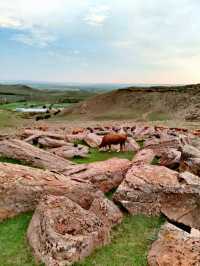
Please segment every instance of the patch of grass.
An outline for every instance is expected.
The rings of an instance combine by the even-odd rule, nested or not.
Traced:
[[[26,235],[27,228],[32,216],[32,213],[25,213],[27,214],[22,214],[17,217],[7,220],[1,223],[0,224],[0,265],[3,266],[34,266],[36,265],[33,257],[27,244]]]
[[[156,239],[158,231],[161,225],[165,221],[161,218],[155,217],[146,217],[142,215],[137,216],[126,216],[123,221],[121,225],[117,226],[112,232],[111,240],[112,240],[111,244],[104,247],[95,251],[90,257],[86,258],[83,262],[76,263],[72,266],[147,266],[147,255],[148,249],[152,242]]]
[[[151,112],[148,116],[148,120],[151,121],[165,121],[169,119],[169,115],[165,114],[167,113],[160,112],[156,111],[158,112]]]
[[[73,162],[80,164],[83,163],[89,163],[99,161],[104,161],[114,157],[120,158],[124,158],[127,159],[132,160],[134,153],[132,152],[120,152],[110,151],[112,152],[104,151],[99,151],[98,149],[92,148],[91,147],[89,154],[87,158],[83,158],[77,157],[73,159]]]
[[[155,156],[151,163],[153,165],[159,165],[160,161],[160,157],[156,156]]]
[[[142,147],[143,149],[144,145],[145,140],[138,140],[137,142],[139,145],[141,149]]]
[[[20,160],[9,158],[2,156],[0,156],[0,162],[7,163],[17,164],[21,164],[24,165],[25,163]]]
[[[19,116],[21,115],[18,115],[12,112],[5,110],[0,110],[0,128],[11,127],[16,127],[22,125],[23,119]]]

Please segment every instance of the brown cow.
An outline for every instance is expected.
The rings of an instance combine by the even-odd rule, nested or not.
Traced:
[[[125,134],[120,134],[110,133],[106,135],[105,135],[102,140],[101,145],[100,143],[99,148],[103,148],[109,146],[109,149],[111,149],[111,145],[115,145],[120,144],[120,151],[122,151],[125,147],[125,143],[127,139],[127,135]]]

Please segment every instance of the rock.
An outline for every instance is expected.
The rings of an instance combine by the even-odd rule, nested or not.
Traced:
[[[139,163],[150,164],[153,160],[155,156],[154,151],[151,149],[143,149],[139,151],[134,157],[132,161],[134,163]]]
[[[166,134],[164,136],[164,134],[159,138],[154,137],[147,139],[144,143],[144,148],[149,149],[155,150],[154,151],[155,155],[160,156],[164,150],[165,151],[167,149],[178,149],[183,145],[182,141],[179,137],[175,136],[171,136]]]
[[[47,266],[61,266],[72,265],[73,263],[81,260],[92,253],[97,247],[100,247],[108,243],[110,239],[109,234],[110,228],[103,223],[100,218],[93,213],[84,209],[66,197],[48,196],[42,200],[36,209],[27,232],[28,241],[32,249],[37,260],[42,261]]]
[[[84,139],[86,135],[85,133],[80,133],[75,135],[71,134],[68,134],[66,135],[66,139],[67,141],[72,143],[84,141]]]
[[[86,168],[81,171],[75,172],[71,171],[71,173],[68,172],[67,174],[70,178],[74,178],[80,180],[89,181],[92,183],[102,191],[107,192],[114,188],[118,187],[118,186],[122,181],[131,164],[129,160],[125,159],[124,159],[113,158],[108,160],[99,162],[90,163],[90,164],[83,165],[81,166]]]
[[[123,216],[122,212],[119,209],[114,203],[106,198],[103,198],[99,197],[99,198],[94,200],[89,210],[92,212],[93,212],[105,223],[103,224],[107,224],[112,227],[116,225],[121,223]]]
[[[163,166],[165,166],[171,169],[178,169],[178,168],[180,164],[181,156],[181,152],[175,149],[168,149],[164,150],[161,154],[161,156],[159,164]]]
[[[138,140],[143,140],[148,138],[154,134],[155,132],[155,131],[154,127],[144,126],[136,126],[134,132],[133,131],[134,137],[135,138]]]
[[[29,165],[40,168],[47,169],[52,171],[63,172],[68,169],[71,167],[69,166],[75,165],[70,161],[66,160],[53,154],[38,148],[23,141],[14,139],[12,140],[8,140],[0,141],[0,155],[6,157],[19,160],[24,162]]]
[[[77,145],[77,146],[71,143],[68,143],[68,144],[59,148],[51,149],[48,151],[58,156],[66,159],[70,159],[76,157],[87,157],[87,156],[89,152],[89,148],[87,146],[81,145]]]
[[[194,147],[189,145],[185,145],[180,149],[181,153],[180,171],[182,172],[184,171],[188,171],[196,175],[200,176],[200,150]]]
[[[186,160],[190,158],[200,158],[200,150],[190,145],[184,145],[184,146],[180,148],[181,154],[181,158],[182,160]]]
[[[66,196],[77,203],[84,208],[89,209],[94,199],[99,197],[103,197],[103,193],[91,184],[82,180],[72,180],[63,175],[25,166],[17,165],[16,164],[0,163],[0,220],[10,217],[14,216],[20,213],[29,211],[34,210],[36,206],[44,194],[62,195]]]
[[[184,266],[200,266],[200,237],[188,233],[184,231],[169,223],[165,223],[162,227],[157,240],[153,243],[148,255],[148,266],[177,266],[179,265]]]
[[[47,137],[39,137],[38,140],[38,145],[39,143],[41,147],[44,148],[56,148],[61,147],[66,145],[66,141],[62,140],[58,140]]]
[[[131,214],[160,215],[161,211],[170,219],[198,229],[200,229],[200,219],[196,218],[200,212],[199,202],[200,200],[200,187],[197,181],[197,177],[191,176],[187,174],[183,175],[162,166],[138,164],[134,164],[127,174],[125,179],[120,185],[114,195],[114,201],[121,203]]]
[[[32,129],[26,129],[19,135],[20,139],[21,139],[31,144],[33,144],[33,142],[34,140],[39,138],[40,137],[48,137],[52,139],[61,140],[65,140],[65,138],[64,134],[56,134],[55,132],[47,131],[38,130]]]
[[[125,144],[125,151],[131,151],[136,152],[140,150],[140,147],[138,143],[132,138],[128,137],[127,140],[127,142]]]
[[[93,133],[89,133],[85,136],[84,140],[87,144],[89,146],[93,148],[97,148],[101,143],[102,139],[102,136],[97,135]]]

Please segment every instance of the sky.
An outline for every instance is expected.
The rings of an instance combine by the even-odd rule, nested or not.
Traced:
[[[165,84],[200,83],[200,1],[194,0],[100,0],[0,0],[0,80],[24,80],[58,82],[110,83],[138,83]]]

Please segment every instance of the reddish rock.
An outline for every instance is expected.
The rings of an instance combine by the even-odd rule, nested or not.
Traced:
[[[89,133],[85,136],[84,140],[87,144],[89,146],[93,148],[97,148],[101,143],[102,139],[102,136],[97,135],[94,133]]]
[[[39,143],[42,148],[56,148],[61,147],[67,144],[66,141],[62,140],[53,139],[48,137],[39,137],[37,142]]]
[[[143,149],[139,151],[134,157],[132,161],[134,163],[139,163],[150,164],[153,160],[155,156],[155,154],[153,150],[151,149]]]
[[[36,167],[50,170],[59,172],[63,172],[68,169],[74,164],[70,161],[64,159],[46,151],[38,148],[23,141],[14,139],[12,140],[8,140],[0,141],[0,155],[10,158],[19,160],[24,162],[29,165]]]
[[[103,198],[99,197],[99,198],[94,200],[89,210],[93,212],[106,224],[107,224],[112,227],[116,225],[121,223],[123,216],[122,212],[119,209],[114,203],[106,198]]]
[[[163,166],[169,167],[171,169],[177,169],[179,167],[181,159],[181,152],[175,149],[167,149],[163,151],[160,155],[161,156],[159,164]]]
[[[77,145],[77,146],[71,143],[68,143],[68,144],[59,148],[51,149],[48,151],[58,156],[66,159],[70,159],[76,157],[87,157],[89,152],[89,148],[87,146],[81,145]]]
[[[103,223],[101,219],[92,212],[84,209],[66,197],[48,196],[43,199],[37,207],[30,224],[27,233],[28,241],[32,249],[37,260],[42,262],[47,266],[63,266],[70,265],[77,261],[81,260],[92,253],[97,247],[101,247],[109,242],[110,227]]]
[[[200,218],[197,219],[200,209],[199,205],[200,197],[200,187],[198,181],[198,177],[191,176],[187,174],[180,174],[167,168],[162,166],[158,166],[139,164],[134,164],[127,174],[125,179],[120,185],[114,195],[114,200],[121,203],[131,214],[160,215],[161,211],[170,219],[198,229],[200,229]]]
[[[99,162],[90,163],[90,164],[83,165],[81,166],[86,168],[80,171],[76,171],[77,167],[76,168],[75,166],[73,171],[65,173],[71,178],[74,178],[80,180],[89,181],[99,188],[102,192],[107,192],[114,188],[118,187],[118,186],[122,181],[131,164],[129,160],[125,159],[124,159],[113,158],[108,160]]]
[[[84,180],[72,180],[62,175],[30,167],[12,164],[4,163],[0,163],[0,220],[10,217],[14,216],[20,213],[29,211],[34,210],[36,206],[42,197],[46,194],[60,195],[64,195],[68,197],[77,203],[84,208],[89,209],[94,199],[104,196],[102,195],[104,194],[91,184],[83,181]]]
[[[180,266],[178,265],[185,266],[200,266],[200,236],[198,235],[196,236],[188,233],[178,228],[171,224],[166,223],[162,228],[159,234],[158,239],[153,244],[149,252],[148,257],[148,265],[151,266]]]

